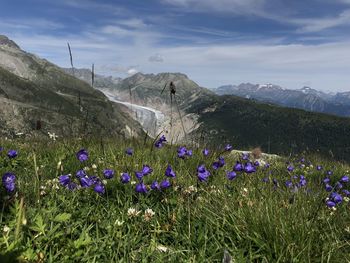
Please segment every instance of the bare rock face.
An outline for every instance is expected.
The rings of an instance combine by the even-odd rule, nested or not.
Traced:
[[[0,36],[0,46],[5,46],[16,49],[20,49],[20,48],[14,41],[10,40],[7,36],[1,35]]]

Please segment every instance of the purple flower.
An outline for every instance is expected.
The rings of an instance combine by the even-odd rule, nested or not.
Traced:
[[[269,178],[266,177],[261,180],[265,183],[268,183],[269,182]]]
[[[94,183],[90,178],[86,177],[82,177],[78,180],[80,181],[80,185],[84,188],[86,188],[92,186]]]
[[[0,147],[0,151],[1,153],[4,149],[1,145]]]
[[[16,157],[17,157],[18,153],[16,150],[9,150],[7,154],[7,156],[11,159],[12,159]]]
[[[126,183],[130,182],[131,178],[129,174],[127,173],[122,173],[121,178],[120,178],[122,183],[124,184],[128,184]]]
[[[138,184],[137,183],[135,190],[136,192],[141,193],[147,193],[147,189],[145,184],[142,182]]]
[[[288,180],[288,181],[285,182],[285,184],[287,188],[290,188],[294,185],[293,184],[292,182]]]
[[[343,183],[348,183],[349,181],[349,177],[347,176],[343,176],[340,181]]]
[[[206,147],[202,152],[204,156],[208,156],[209,155],[209,151]]]
[[[233,168],[233,170],[237,172],[242,171],[243,171],[244,167],[242,163],[241,165],[241,163],[237,161],[237,162]]]
[[[10,172],[7,172],[3,175],[2,179],[2,183],[7,192],[14,192],[15,188],[15,184],[16,178],[15,174]]]
[[[345,189],[343,190],[342,191],[345,196],[350,196],[350,191]]]
[[[76,154],[77,159],[81,162],[87,161],[89,157],[87,150],[84,149],[80,149]]]
[[[295,169],[294,168],[292,165],[288,165],[287,168],[288,171],[291,172]]]
[[[162,135],[155,143],[155,147],[157,148],[161,148],[163,145],[163,143],[167,142],[167,141],[164,135]]]
[[[306,185],[307,183],[307,182],[304,176],[301,176],[300,179],[299,183],[300,187],[302,187]]]
[[[223,167],[225,165],[225,161],[224,157],[219,156],[221,157],[218,158],[220,167]]]
[[[92,183],[92,185],[99,183],[100,183],[100,178],[96,176],[90,176],[89,179]]]
[[[66,186],[70,183],[70,175],[62,175],[59,177],[59,181],[61,185]]]
[[[104,176],[106,179],[110,179],[113,178],[114,174],[115,174],[114,170],[110,169],[105,169],[103,172]]]
[[[333,189],[333,187],[331,185],[327,184],[325,185],[325,189],[327,192],[331,192]]]
[[[329,176],[333,175],[333,171],[329,170],[326,172],[328,176]]]
[[[160,186],[158,182],[157,181],[153,181],[151,185],[151,189],[154,190],[160,190]]]
[[[343,187],[343,185],[339,182],[338,181],[335,185],[335,188],[338,189],[342,189]]]
[[[266,163],[264,167],[266,168],[270,168],[270,164],[268,163]]]
[[[212,165],[213,169],[215,170],[219,169],[220,165],[219,162],[214,162]]]
[[[143,176],[146,176],[152,173],[153,171],[153,169],[148,165],[143,165],[142,172]]]
[[[221,157],[219,157],[217,162],[214,162],[212,166],[214,170],[216,170],[224,166],[225,164],[225,160],[224,158],[220,156]]]
[[[207,181],[208,177],[210,176],[210,172],[206,170],[205,166],[203,165],[201,165],[197,167],[197,176],[200,182]]]
[[[304,163],[305,162],[305,158],[303,156],[300,160],[301,163]]]
[[[228,143],[225,147],[225,151],[228,151],[232,150],[232,146],[229,144]]]
[[[180,146],[182,147],[179,147],[177,151],[178,155],[178,157],[184,159],[187,152],[187,150],[184,146]]]
[[[96,193],[101,194],[101,195],[105,193],[105,186],[101,183],[99,183],[95,185],[94,190]]]
[[[164,189],[169,188],[171,185],[170,181],[167,179],[165,180],[163,180],[160,185],[161,188]]]
[[[330,200],[331,200],[337,204],[342,202],[343,199],[341,195],[335,192],[332,192],[330,195]]]
[[[327,200],[326,203],[327,207],[331,208],[335,207],[336,203],[330,200]]]
[[[317,165],[316,167],[317,171],[319,171],[323,169],[324,168],[320,165]]]
[[[83,170],[78,170],[76,173],[76,177],[79,178],[81,178],[87,176],[86,172]]]
[[[130,156],[132,156],[134,151],[133,150],[132,148],[127,148],[125,151],[126,154]]]
[[[232,171],[228,172],[227,173],[227,178],[230,180],[234,180],[235,179],[237,175],[236,172]]]
[[[260,165],[259,161],[255,161],[254,164],[254,166],[259,167],[257,166],[261,166]]]
[[[143,173],[139,171],[137,171],[136,170],[135,175],[137,178],[137,179],[141,181],[143,177]]]
[[[192,150],[187,150],[186,155],[190,157],[191,157],[193,153]]]
[[[324,177],[323,183],[328,184],[330,182],[330,178],[326,177],[325,179]]]
[[[157,148],[161,148],[163,145],[158,139],[155,143],[155,147]]]
[[[168,165],[165,172],[165,176],[170,177],[174,177],[172,178],[176,177],[176,173],[175,172],[169,164]]]
[[[256,172],[256,168],[253,166],[251,162],[249,162],[245,165],[244,170],[245,172],[249,174],[252,173]]]
[[[70,190],[72,191],[76,189],[77,189],[77,184],[73,182],[69,182],[66,187]]]
[[[249,153],[242,153],[242,159],[244,160],[248,160],[249,158]]]

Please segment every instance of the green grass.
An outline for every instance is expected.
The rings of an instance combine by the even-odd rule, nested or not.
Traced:
[[[324,189],[322,181],[326,170],[333,170],[332,185],[350,169],[346,164],[309,157],[314,167],[302,168],[295,162],[297,169],[292,174],[304,174],[308,185],[293,194],[283,183],[292,176],[287,173],[285,159],[271,160],[271,168],[267,170],[259,168],[257,173],[241,175],[231,182],[226,177],[226,171],[231,170],[238,157],[224,152],[226,165],[218,171],[212,171],[211,164],[220,153],[211,153],[209,157],[203,157],[200,149],[194,149],[193,157],[183,160],[176,157],[176,148],[168,145],[161,149],[155,149],[150,142],[127,141],[69,140],[63,141],[4,141],[0,143],[5,149],[0,155],[0,175],[10,170],[17,175],[17,194],[7,199],[5,190],[1,186],[0,245],[1,262],[19,260],[23,262],[221,262],[226,248],[235,262],[350,262],[350,211],[348,202],[344,201],[333,210],[326,207],[325,199],[329,194]],[[91,189],[80,189],[72,192],[61,186],[57,190],[49,182],[63,174],[73,174],[84,166],[89,168],[88,174],[102,176],[103,169],[112,167],[116,172],[115,177],[107,182],[105,195],[98,195]],[[142,168],[142,164],[148,164],[154,169],[153,173],[145,178],[145,183],[149,184],[155,179],[162,180],[168,162],[177,173],[176,179],[172,180],[172,187],[162,192],[150,192],[146,195],[135,193],[135,185],[120,183],[120,172],[130,172],[136,182],[133,172]],[[208,183],[198,183],[196,175],[196,167],[203,162],[212,173]],[[74,155],[82,146],[88,150],[90,159],[82,165]],[[5,154],[10,148],[20,151],[17,158],[9,160]],[[144,211],[149,208],[156,213],[149,222],[144,220]],[[262,183],[264,177],[275,178],[280,182],[276,189],[272,183]],[[128,208],[135,208],[141,212],[136,218],[128,216]],[[124,152],[128,146],[135,149],[134,156],[127,156]],[[190,185],[196,187],[197,192],[186,193]],[[324,171],[315,171],[316,164],[324,165]],[[45,195],[40,195],[40,186],[46,186]],[[349,185],[344,185],[344,189],[350,189]],[[92,169],[94,163],[98,168]]]

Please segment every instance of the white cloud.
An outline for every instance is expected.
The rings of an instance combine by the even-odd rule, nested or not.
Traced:
[[[7,30],[31,30],[36,29],[34,30],[46,29],[55,30],[64,28],[64,24],[56,22],[49,20],[41,18],[28,18],[26,19],[1,19],[0,24],[0,28],[2,31]]]
[[[162,0],[164,3],[188,9],[192,11],[208,11],[213,12],[211,11],[229,12],[239,14],[257,14],[261,13],[266,0],[199,0],[201,1],[195,0]]]
[[[281,5],[279,9],[279,13],[271,12],[269,11],[269,7],[273,6],[274,1],[260,0],[203,0],[199,1],[195,0],[160,0],[164,3],[182,8],[184,11],[189,10],[192,12],[217,12],[228,13],[236,15],[242,15],[246,16],[253,15],[263,18],[273,20],[280,23],[294,25],[298,27],[297,32],[302,33],[318,32],[327,29],[343,25],[347,25],[350,24],[350,10],[344,10],[338,15],[334,16],[307,18],[295,18],[292,14],[296,15],[297,10],[290,11],[283,3],[276,1],[275,2]],[[338,2],[346,3],[350,4],[350,0],[338,0]]]
[[[140,71],[149,73],[168,72],[183,72],[202,86],[211,87],[216,87],[224,84],[246,82],[264,83],[268,82],[279,84],[287,88],[300,88],[304,82],[311,82],[318,89],[349,90],[350,76],[347,71],[350,60],[349,46],[350,42],[346,41],[329,44],[309,45],[283,45],[272,42],[268,43],[253,41],[260,44],[208,44],[195,45],[190,43],[175,47],[159,45],[160,40],[169,36],[153,31],[151,26],[140,29],[126,28],[116,23],[98,28],[90,28],[79,34],[69,34],[62,36],[54,36],[28,33],[24,30],[4,31],[25,50],[36,54],[64,67],[69,67],[69,56],[66,44],[68,40],[72,48],[74,65],[78,67],[90,67],[91,63],[95,63],[96,67],[104,73],[123,77]],[[154,60],[162,60],[164,55],[167,59],[160,63],[154,63]],[[129,24],[141,24],[135,21]],[[106,67],[102,65],[115,65]]]
[[[300,27],[297,32],[305,33],[312,32],[316,32],[331,28],[332,28],[343,25],[349,25],[350,23],[350,11],[349,9],[342,12],[337,16],[333,17],[316,18],[308,19],[291,19],[290,22],[300,26]]]
[[[158,54],[155,54],[151,56],[150,56],[148,60],[151,62],[164,62],[164,59],[162,55],[157,53]]]
[[[127,72],[127,74],[132,75],[133,75],[139,72],[137,69],[133,68],[129,69]]]
[[[126,26],[132,28],[137,29],[141,29],[145,27],[146,27],[146,25],[142,19],[135,18],[131,18],[131,19],[122,20],[118,20],[117,22],[118,24]]]

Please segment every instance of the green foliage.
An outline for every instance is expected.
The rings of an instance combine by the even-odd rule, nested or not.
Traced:
[[[350,142],[348,138],[350,131],[350,119],[346,118],[294,109],[259,103],[253,101],[232,96],[208,96],[195,101],[188,110],[188,112],[198,113],[200,117],[199,121],[201,124],[201,128],[192,135],[196,137],[205,138],[205,142],[210,142],[213,146],[222,144],[227,141],[232,143],[241,149],[260,147],[266,152],[290,155],[289,154],[300,153],[304,151],[317,152],[328,158],[335,158],[339,160],[350,160]],[[216,109],[211,111],[207,111],[208,108]]]
[[[350,258],[350,215],[349,204],[346,200],[334,210],[325,207],[325,199],[330,194],[324,191],[322,181],[326,170],[333,170],[332,185],[344,174],[349,174],[350,167],[342,163],[321,159],[316,156],[308,156],[305,167],[299,167],[296,159],[290,160],[295,163],[296,171],[290,174],[286,170],[285,158],[270,160],[271,166],[269,170],[261,168],[254,174],[243,174],[230,182],[226,177],[226,171],[231,170],[237,159],[236,154],[213,152],[207,157],[203,157],[200,149],[194,149],[193,157],[183,160],[176,157],[176,148],[167,145],[161,149],[154,149],[150,142],[128,141],[59,140],[55,142],[21,141],[0,143],[6,149],[17,149],[19,153],[15,166],[7,159],[5,151],[0,152],[0,174],[9,171],[16,172],[18,195],[6,198],[7,194],[1,187],[0,245],[1,263],[17,259],[22,262],[221,262],[225,248],[236,262],[348,262]],[[172,187],[162,192],[151,192],[145,195],[135,193],[135,184],[120,184],[119,173],[129,172],[136,181],[133,172],[141,169],[143,164],[149,164],[155,171],[143,180],[148,185],[155,179],[162,180],[168,162],[178,174]],[[74,178],[76,171],[85,167],[89,175],[102,176],[103,169],[110,168],[116,171],[115,178],[107,181],[105,195],[98,195],[91,189],[68,190],[61,186],[57,189],[58,184],[54,179],[60,175],[71,173]],[[307,186],[294,192],[283,185],[294,174],[304,174],[307,180]],[[212,174],[208,183],[197,183],[196,167],[203,162]],[[222,169],[215,171],[209,167],[220,153],[224,156],[227,164]],[[89,151],[90,157],[86,163],[80,164],[74,153],[83,147]],[[128,156],[124,152],[127,147],[134,147],[134,156]],[[146,220],[145,211],[150,208],[155,214]],[[318,164],[323,165],[324,170],[318,171],[314,168]],[[279,183],[278,189],[271,182],[275,177]],[[130,213],[130,207],[136,210],[134,217]],[[267,176],[271,183],[261,182]],[[21,226],[16,236],[17,223]],[[36,166],[32,163],[35,152]],[[37,176],[33,167],[37,167]],[[314,166],[308,165],[309,160]]]

